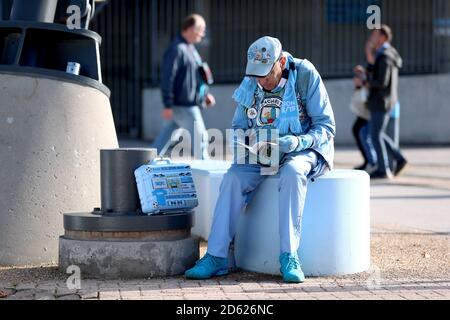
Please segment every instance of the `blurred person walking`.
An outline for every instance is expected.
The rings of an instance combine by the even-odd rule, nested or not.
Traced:
[[[350,109],[357,117],[352,128],[352,132],[358,147],[364,160],[363,164],[354,168],[357,170],[364,170],[370,173],[375,170],[377,161],[377,159],[369,131],[369,126],[370,112],[367,106],[367,100],[368,92],[366,86],[367,83],[366,78],[366,71],[360,64],[353,69],[354,74],[353,81],[355,89],[352,96],[350,104]]]
[[[215,105],[215,98],[209,91],[208,84],[212,84],[212,76],[207,64],[202,61],[200,56],[194,45],[200,43],[205,36],[206,23],[203,17],[197,14],[191,14],[182,22],[181,33],[173,41],[165,52],[162,67],[161,89],[164,106],[162,116],[165,122],[161,131],[151,147],[158,148],[159,155],[164,155],[171,145],[179,139],[171,139],[173,132],[179,128],[187,129],[191,138],[191,155],[200,159],[208,159],[208,136],[201,112],[201,109]]]
[[[366,45],[366,56],[368,64],[367,71],[367,83],[369,91],[368,102],[368,106],[370,113],[369,130],[377,157],[377,169],[369,175],[375,179],[392,178],[392,175],[398,175],[406,165],[407,161],[390,137],[386,134],[386,130],[390,117],[390,113],[392,109],[396,104],[398,99],[398,77],[399,70],[402,66],[402,59],[396,49],[391,45],[392,35],[391,29],[387,25],[383,25],[378,29],[373,30]],[[392,173],[389,166],[388,152],[392,155],[396,163],[394,171]]]

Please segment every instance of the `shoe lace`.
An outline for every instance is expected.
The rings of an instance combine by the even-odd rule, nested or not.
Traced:
[[[199,260],[198,260],[196,264],[198,265],[205,264],[212,264],[216,266],[218,263],[214,257],[208,254],[206,254]]]
[[[299,261],[294,257],[289,257],[287,262],[286,267],[287,270],[298,269],[301,265]]]

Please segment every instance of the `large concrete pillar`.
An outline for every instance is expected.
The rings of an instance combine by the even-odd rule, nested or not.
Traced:
[[[89,211],[100,205],[100,149],[117,148],[118,144],[108,96],[104,91],[74,80],[22,72],[14,73],[0,71],[0,182],[0,265],[17,265],[50,263],[58,261],[58,236],[63,233],[63,212],[74,211]]]

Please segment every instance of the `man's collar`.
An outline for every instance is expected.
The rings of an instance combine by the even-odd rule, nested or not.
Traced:
[[[384,42],[382,46],[378,49],[377,50],[375,56],[377,57],[386,49],[390,47],[390,43],[386,41],[387,42]]]
[[[180,34],[178,35],[181,41],[184,43],[189,45],[190,43],[183,37],[182,33],[178,33]]]

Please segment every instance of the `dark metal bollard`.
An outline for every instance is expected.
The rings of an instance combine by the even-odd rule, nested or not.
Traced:
[[[14,0],[11,12],[10,20],[29,21],[51,23],[55,22],[54,21],[56,8],[59,0]]]
[[[119,215],[136,211],[140,209],[140,203],[134,175],[134,170],[143,164],[153,160],[157,155],[157,149],[122,148],[117,149],[104,149],[100,151],[101,181],[101,211],[108,214]]]

